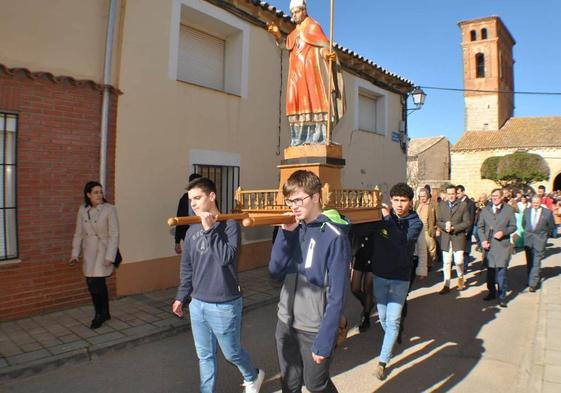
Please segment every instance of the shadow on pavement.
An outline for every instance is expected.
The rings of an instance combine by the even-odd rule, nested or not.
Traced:
[[[495,319],[501,310],[495,301],[486,302],[482,300],[486,293],[486,273],[480,260],[470,263],[470,276],[467,282],[470,287],[481,286],[481,293],[468,297],[459,297],[459,292],[452,290],[448,295],[440,295],[434,292],[409,300],[409,315],[406,320],[403,343],[395,347],[394,356],[406,352],[410,352],[388,365],[388,379],[374,391],[379,392],[396,393],[409,392],[446,392],[451,390],[461,382],[479,362],[485,351],[485,343],[478,336],[482,327]],[[383,335],[381,327],[377,324],[365,333],[354,336],[347,340],[344,351],[338,350],[337,358],[332,367],[332,375],[343,373],[378,356]],[[509,268],[508,272],[509,288],[508,303],[527,287],[527,274],[525,265],[519,265]],[[432,271],[426,280],[414,284],[414,289],[422,287],[430,287],[441,282],[443,273]],[[546,280],[561,274],[561,266],[542,268],[542,279]],[[546,257],[560,253],[560,247],[546,249]],[[391,375],[399,369],[399,374]]]
[[[403,343],[394,348],[394,360],[388,366],[388,377],[384,382],[373,382],[373,391],[387,393],[446,392],[453,391],[476,366],[482,358],[486,350],[484,341],[478,337],[482,327],[496,319],[502,310],[495,301],[487,302],[482,300],[486,293],[486,273],[481,260],[471,257],[468,282],[468,287],[479,287],[480,291],[472,296],[466,297],[454,289],[448,295],[438,295],[437,291],[442,283],[442,271],[433,270],[425,280],[415,283],[413,289],[436,287],[431,293],[409,299],[409,314],[406,320]],[[383,338],[383,331],[373,316],[373,325],[367,332],[349,337],[342,348],[336,349],[331,369],[332,377],[349,372],[356,367],[377,359]],[[527,274],[525,265],[519,265],[508,268],[509,287],[508,303],[526,289]],[[281,388],[278,370],[274,367],[268,371],[268,380],[261,390],[265,393],[276,392]],[[356,300],[349,291],[347,302],[346,314],[351,320],[351,325],[358,323],[360,309]],[[561,266],[542,268],[542,279],[546,280],[561,274]],[[559,251],[559,247],[547,249],[546,256],[556,255]],[[369,376],[375,381],[374,369]],[[396,356],[405,352],[405,356]],[[374,383],[381,385],[374,388]],[[274,355],[270,351],[268,356]]]
[[[558,254],[561,252],[561,247],[548,247],[544,252],[544,259],[550,256]]]
[[[445,295],[439,295],[435,292],[409,300],[409,314],[407,318],[402,345],[395,346],[394,355],[407,351],[411,353],[388,364],[388,379],[375,391],[380,392],[402,392],[447,391],[457,384],[475,367],[485,350],[482,340],[476,338],[482,326],[493,320],[499,311],[496,305],[483,302],[479,295],[459,299],[457,290]],[[332,371],[334,375],[355,367],[359,363],[365,363],[378,356],[383,336],[381,327],[377,324],[371,328],[372,332],[351,338],[347,344],[348,348],[343,361],[339,359]],[[398,375],[391,375],[397,367],[402,368]],[[450,361],[460,357],[461,361]],[[413,362],[417,364],[404,367]],[[423,309],[423,313],[415,312]],[[469,314],[469,322],[465,319]],[[433,388],[440,384],[438,388]]]

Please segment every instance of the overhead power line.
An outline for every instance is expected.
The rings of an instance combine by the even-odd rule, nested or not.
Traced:
[[[438,87],[430,86],[419,86],[420,88],[430,90],[442,90],[446,91],[469,92],[493,93],[507,94],[538,95],[546,95],[561,96],[561,92],[541,92],[519,91],[492,90],[465,89],[453,88]]]

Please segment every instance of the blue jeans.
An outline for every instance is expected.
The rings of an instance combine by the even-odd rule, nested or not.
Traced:
[[[241,320],[243,304],[242,297],[231,301],[222,303],[208,303],[193,298],[189,305],[192,332],[199,361],[200,373],[200,393],[213,393],[215,389],[216,369],[217,369],[216,344],[220,346],[226,360],[237,366],[246,381],[254,381],[257,377],[257,372],[247,353],[241,346],[240,340]]]
[[[380,354],[379,361],[387,364],[391,358],[393,348],[397,339],[399,333],[401,314],[402,310],[409,288],[409,281],[393,280],[387,279],[374,275],[374,295],[376,299],[378,314],[381,325],[385,333]]]

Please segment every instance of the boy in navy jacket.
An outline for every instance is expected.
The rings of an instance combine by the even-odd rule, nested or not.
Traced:
[[[237,272],[237,266],[240,244],[240,224],[235,220],[216,221],[219,213],[216,203],[216,186],[209,178],[200,177],[190,182],[187,188],[191,206],[195,214],[200,217],[202,223],[190,225],[185,237],[180,267],[180,283],[172,309],[173,313],[180,317],[184,316],[182,308],[190,295],[192,299],[189,305],[191,327],[200,368],[200,393],[215,393],[215,387],[217,359],[216,350],[217,343],[227,360],[237,366],[244,379],[244,393],[258,393],[264,380],[264,371],[254,367],[248,354],[241,346],[240,339],[241,322],[243,305]]]
[[[272,277],[279,280],[284,280],[278,307],[278,321],[275,335],[276,339],[283,393],[294,392],[301,392],[302,380],[310,392],[338,392],[329,375],[329,366],[335,345],[348,287],[349,270],[351,258],[349,239],[347,233],[350,224],[334,210],[321,212],[321,182],[318,176],[309,171],[298,170],[291,175],[283,187],[283,196],[298,222],[282,226],[275,240],[269,265],[269,269]]]

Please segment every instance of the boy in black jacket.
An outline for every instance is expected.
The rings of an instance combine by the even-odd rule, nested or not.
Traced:
[[[378,365],[376,369],[376,376],[382,381],[386,376],[385,368],[391,357],[392,351],[399,334],[402,309],[408,293],[413,267],[413,254],[415,250],[417,240],[423,229],[423,224],[416,212],[411,210],[413,195],[413,190],[406,183],[398,183],[391,188],[390,194],[393,212],[387,205],[383,205],[382,212],[384,217],[381,222],[375,223],[373,268],[374,278],[374,293],[380,322],[385,332]]]

